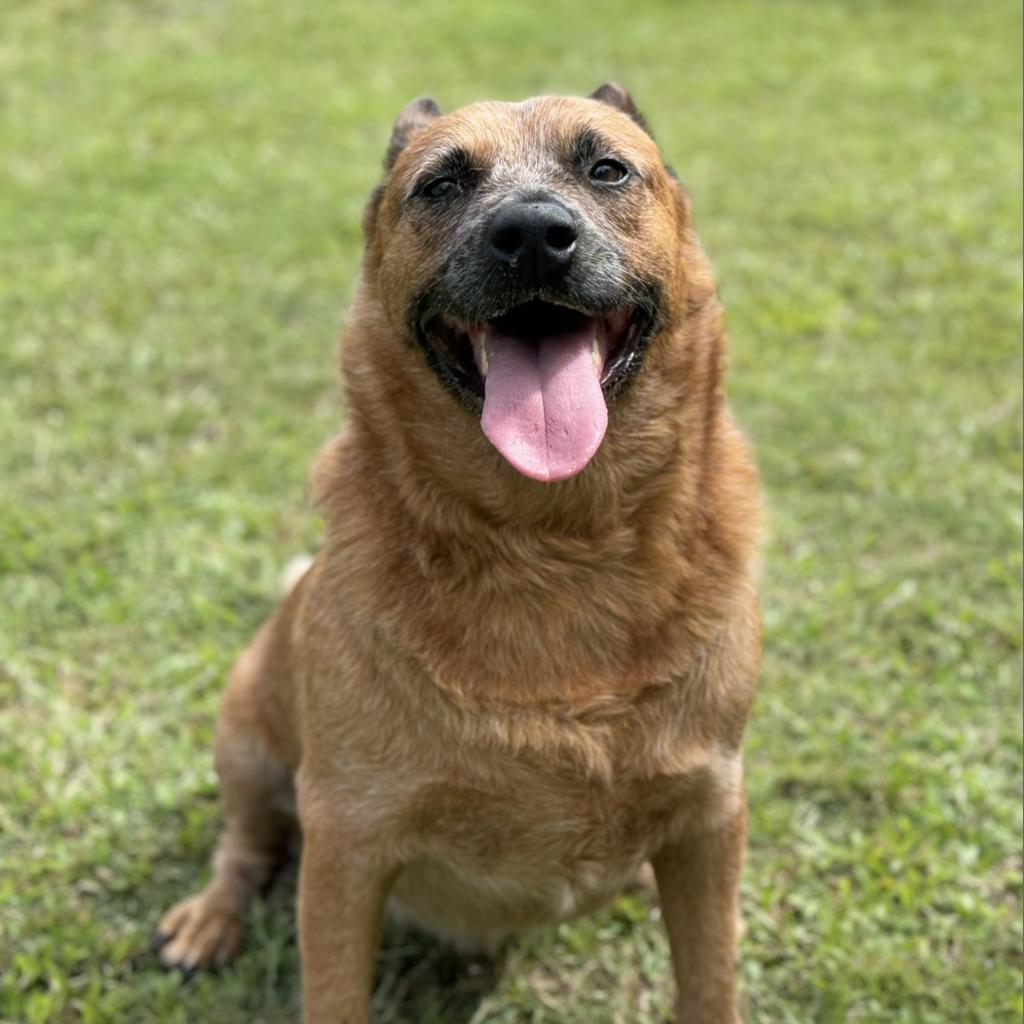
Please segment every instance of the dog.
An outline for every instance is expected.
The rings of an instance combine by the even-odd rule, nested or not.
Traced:
[[[326,543],[232,669],[217,726],[215,757],[227,814],[208,886],[166,913],[158,928],[163,964],[188,971],[227,962],[238,949],[244,908],[274,872],[297,821],[302,838],[298,909],[305,1024],[366,1024],[385,908],[458,944],[493,948],[512,932],[590,912],[653,867],[677,984],[679,1022],[713,1024],[740,1020],[736,981],[738,895],[747,826],[741,748],[760,663],[760,621],[756,588],[760,504],[756,471],[724,399],[725,340],[713,274],[694,230],[691,204],[626,91],[608,83],[586,98],[542,97],[519,103],[478,102],[445,116],[429,98],[414,101],[398,116],[385,160],[386,173],[364,212],[365,249],[358,288],[340,348],[348,421],[314,466],[311,493],[325,520]]]

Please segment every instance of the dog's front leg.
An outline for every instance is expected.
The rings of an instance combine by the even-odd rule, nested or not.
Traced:
[[[381,861],[379,849],[346,826],[340,816],[306,811],[303,815],[303,843],[299,889],[299,932],[302,967],[303,1024],[368,1024],[376,954],[379,946],[386,899],[397,871]]]
[[[737,1003],[736,980],[736,953],[738,926],[738,897],[746,835],[746,810],[742,806],[723,827],[692,833],[662,848],[652,859],[678,987],[678,1024],[736,1024],[741,1020]]]

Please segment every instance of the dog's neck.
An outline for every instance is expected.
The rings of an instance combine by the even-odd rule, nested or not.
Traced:
[[[349,407],[347,432],[324,454],[313,481],[328,528],[328,546],[380,601],[364,615],[425,666],[427,673],[466,693],[503,703],[599,699],[638,690],[679,671],[680,651],[698,651],[716,630],[724,612],[715,595],[733,595],[737,576],[751,574],[757,512],[753,473],[722,398],[723,341],[717,301],[696,309],[676,335],[659,338],[632,390],[613,406],[606,440],[594,460],[579,476],[556,485],[522,479],[490,445],[471,414],[456,406],[433,378],[418,350],[395,342],[383,317],[359,302],[343,363]],[[749,505],[746,527],[735,537],[723,535],[718,525]],[[728,517],[718,512],[727,501],[733,509]]]

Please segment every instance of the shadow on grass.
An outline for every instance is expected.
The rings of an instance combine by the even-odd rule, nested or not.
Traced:
[[[430,936],[409,929],[405,926],[388,925],[378,958],[377,985],[374,997],[374,1024],[422,1024],[426,1021],[448,1024],[470,1024],[482,1001],[494,987],[500,970],[500,963],[484,957],[468,957],[457,954]]]

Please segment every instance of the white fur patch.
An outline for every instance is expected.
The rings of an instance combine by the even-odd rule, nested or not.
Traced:
[[[288,562],[281,575],[279,586],[281,596],[287,595],[295,586],[312,565],[314,560],[312,556],[305,554],[294,557]]]

